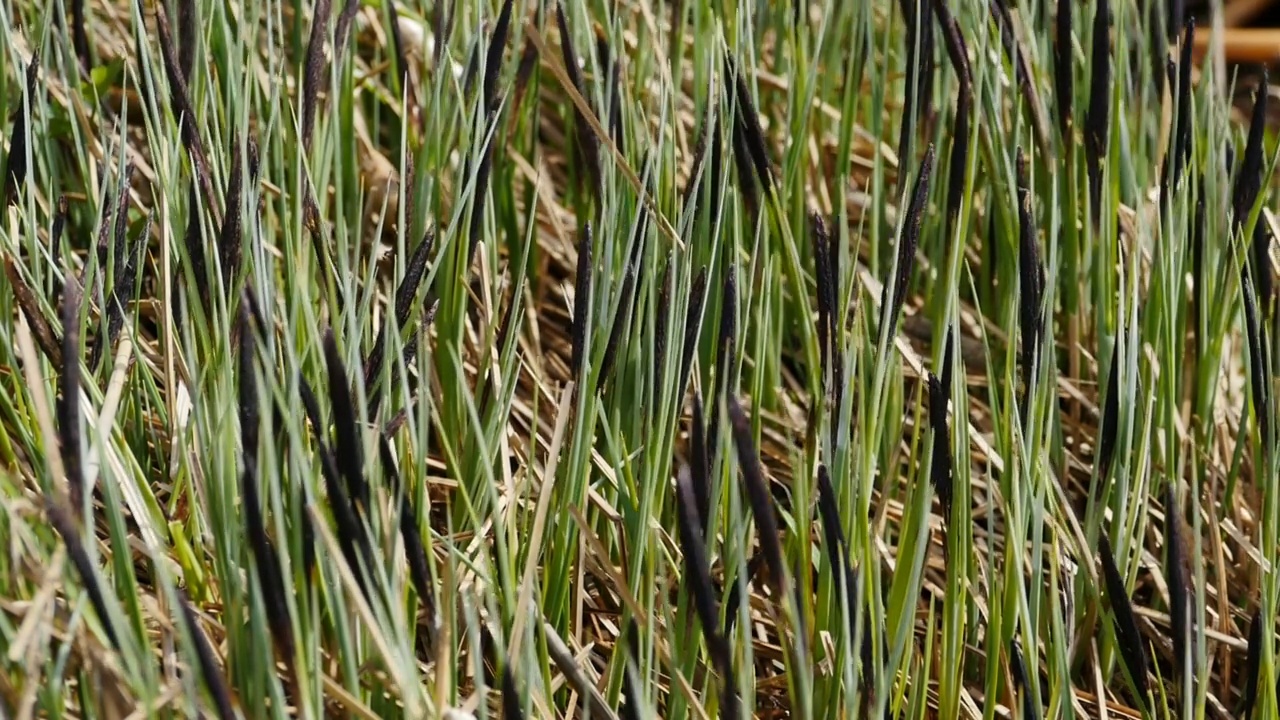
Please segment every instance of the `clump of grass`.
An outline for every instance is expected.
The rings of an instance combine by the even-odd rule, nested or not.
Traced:
[[[1246,143],[1236,127],[1217,48],[1195,52],[1195,23],[1104,0],[1048,3],[1029,13],[1004,2],[903,1],[899,9],[787,3],[746,7],[489,0],[476,4],[248,3],[68,4],[68,13],[17,0],[0,10],[4,217],[0,234],[0,533],[14,548],[0,564],[0,694],[2,716],[115,717],[136,708],[194,716],[453,718],[489,714],[641,718],[850,717],[1111,717],[1276,716],[1271,619],[1280,601],[1269,572],[1280,560],[1271,373],[1270,171],[1265,91],[1256,96]]]

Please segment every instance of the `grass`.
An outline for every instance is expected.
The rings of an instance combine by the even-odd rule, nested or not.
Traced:
[[[1241,112],[1217,49],[1196,65],[1189,26],[1130,0],[855,3],[451,2],[11,2],[0,5],[4,212],[0,224],[0,534],[0,717],[517,717],[1276,718],[1280,465],[1272,358],[1277,348],[1271,179],[1278,147],[1266,127],[1266,84]]]

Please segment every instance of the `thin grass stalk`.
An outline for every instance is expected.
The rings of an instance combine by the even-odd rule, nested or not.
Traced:
[[[916,120],[916,104],[918,92],[918,59],[921,53],[920,44],[921,29],[914,12],[917,0],[899,0],[899,8],[903,16],[904,36],[904,55],[905,59],[904,84],[898,144],[896,150],[899,166],[898,192],[899,196],[905,186],[906,174],[905,170],[909,165],[911,132]]]
[[[450,41],[454,24],[454,14],[456,0],[437,0],[433,5],[432,20],[433,34],[436,40],[433,56],[434,66],[439,67],[445,51]]]
[[[399,93],[407,99],[409,103],[415,103],[417,94],[412,86],[412,80],[402,32],[401,33],[399,14],[394,1],[388,1],[387,6],[389,23],[395,61],[395,68],[397,73]],[[406,117],[412,113],[406,108]],[[407,214],[408,218],[412,219],[412,214]],[[412,189],[411,183],[406,187]]]

